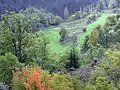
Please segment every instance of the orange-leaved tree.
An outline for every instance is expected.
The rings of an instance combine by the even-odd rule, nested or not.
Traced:
[[[44,81],[43,77],[42,73],[43,75],[43,70],[39,69],[41,68],[35,67],[30,68],[26,67],[28,68],[24,68],[22,71],[18,70],[17,71],[13,73],[13,84],[14,82],[13,89],[14,89],[18,88],[19,89],[20,88],[23,87],[22,88],[24,87],[26,90],[52,90],[48,84],[46,85],[45,81]],[[17,86],[22,86],[21,87],[20,87]]]
[[[49,72],[42,70],[38,67],[35,67],[31,66],[33,67],[28,67],[24,68],[21,70],[17,69],[16,72],[13,72],[13,81],[12,79],[13,85],[13,90],[74,90],[74,87],[73,83],[70,78],[67,77],[67,75],[58,73],[56,74],[49,74]]]

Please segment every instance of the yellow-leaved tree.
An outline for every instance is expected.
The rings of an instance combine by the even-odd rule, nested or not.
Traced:
[[[96,29],[94,30],[93,30],[90,36],[90,39],[88,40],[88,44],[93,45],[94,45],[94,46],[98,44],[98,38],[99,34],[97,29]]]

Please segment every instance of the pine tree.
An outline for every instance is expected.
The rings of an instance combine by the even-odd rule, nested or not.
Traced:
[[[68,69],[73,68],[75,69],[80,67],[79,58],[77,50],[78,43],[77,42],[77,36],[74,36],[72,45],[70,50],[70,54],[69,55],[68,60],[65,67]]]
[[[64,10],[64,19],[67,19],[69,16],[69,12],[67,7],[65,7]]]
[[[110,0],[108,6],[109,9],[112,9],[113,7],[113,1],[115,0]]]

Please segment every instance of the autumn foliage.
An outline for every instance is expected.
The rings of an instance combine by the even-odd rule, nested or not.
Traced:
[[[58,74],[54,74],[52,75],[45,71],[44,71],[37,67],[27,67],[25,68],[20,71],[21,70],[15,70],[17,71],[13,73],[13,90],[17,90],[16,89],[17,86],[18,90],[22,90],[19,88],[25,88],[27,90],[74,90],[73,87],[73,83],[64,75]]]
[[[98,41],[97,43],[98,37],[98,30],[96,29],[92,31],[90,38],[88,41],[88,44],[95,45],[93,46],[97,45]]]
[[[33,67],[35,68],[31,68],[27,69],[29,68],[24,68],[22,71],[18,70],[17,71],[13,73],[13,81],[14,85],[20,83],[24,85],[22,86],[24,86],[26,90],[53,90],[49,87],[51,86],[46,86],[44,81],[43,80],[43,75],[42,77],[43,70],[42,70],[39,68]]]

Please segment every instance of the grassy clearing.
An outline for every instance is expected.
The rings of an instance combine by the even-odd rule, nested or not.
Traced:
[[[87,25],[87,32],[84,33],[80,35],[79,36],[80,43],[83,43],[85,38],[85,36],[90,35],[90,34],[94,28],[98,26],[99,25],[104,25],[107,17],[111,15],[109,14],[103,14],[103,15],[96,20],[96,21],[91,24]]]
[[[59,33],[60,29],[58,28],[50,28],[46,31],[45,31],[47,35],[49,38],[50,42],[49,46],[52,52],[53,53],[57,53],[58,55],[61,51],[62,52],[66,51],[67,47],[68,49],[69,47],[67,44],[65,45],[60,44],[59,41],[59,37],[60,39]]]
[[[59,38],[60,38],[59,34],[60,28],[58,27],[53,27],[49,28],[49,29],[45,31],[47,35],[48,37],[49,35],[50,42],[49,46],[52,52],[55,53],[59,54],[60,53],[66,51],[66,49],[67,49],[71,46],[68,44],[63,45],[59,43]],[[96,20],[96,21],[91,24],[87,25],[87,32],[80,34],[78,38],[79,38],[80,43],[83,43],[85,38],[85,36],[90,35],[90,34],[95,27],[99,25],[104,25],[105,22],[107,17],[111,15],[108,14],[103,14],[103,15]]]

